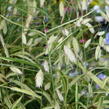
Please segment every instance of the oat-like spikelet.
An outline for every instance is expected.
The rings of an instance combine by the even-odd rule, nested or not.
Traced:
[[[43,63],[44,69],[46,72],[49,72],[49,66],[47,61],[46,59]]]
[[[67,56],[70,61],[75,63],[77,60],[75,55],[71,49],[67,46],[65,44],[64,49],[65,55]]]
[[[62,93],[57,89],[56,91],[60,101],[64,101],[64,99]]]
[[[20,74],[20,75],[24,73],[21,71],[21,70],[14,66],[12,66],[10,67],[11,71],[13,71],[15,73]]]
[[[42,87],[43,82],[44,78],[44,74],[43,74],[42,70],[38,70],[40,71],[36,74],[35,79],[36,87],[40,88],[41,87]]]

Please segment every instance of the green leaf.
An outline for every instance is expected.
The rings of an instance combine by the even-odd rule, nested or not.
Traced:
[[[11,109],[16,109],[14,108],[19,107],[19,103],[21,102],[23,96],[20,96],[22,97],[18,97],[20,98],[16,100],[12,106]]]
[[[102,88],[105,88],[103,86],[103,82],[92,73],[90,72],[88,72],[86,73],[89,78],[90,78],[98,85]]]
[[[33,92],[29,90],[23,89],[16,87],[11,87],[10,89],[14,91],[18,92],[29,95],[33,97],[35,97],[39,99],[41,99],[41,97],[34,92]]]
[[[102,97],[100,97],[97,107],[97,109],[103,109],[103,102],[104,98]]]
[[[13,58],[4,57],[0,57],[0,59],[7,61],[9,61],[16,62],[21,64],[25,64],[36,67],[40,69],[40,65],[37,64],[39,63],[34,63],[27,61],[23,59]]]

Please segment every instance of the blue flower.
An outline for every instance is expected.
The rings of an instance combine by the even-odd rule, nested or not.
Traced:
[[[105,40],[105,44],[109,44],[109,31],[107,34],[106,32],[106,34],[104,42]]]
[[[100,6],[99,5],[95,5],[93,8],[93,11],[94,9],[96,13],[100,13],[101,11]]]
[[[96,89],[98,89],[100,88],[99,85],[96,84],[95,88],[96,86]]]
[[[98,78],[102,80],[104,80],[107,76],[105,74],[101,73],[97,75]],[[101,88],[99,87],[100,86],[96,84],[95,88],[96,86],[96,90],[97,89]]]
[[[97,75],[98,78],[102,80],[104,80],[107,76],[102,73],[101,73]]]

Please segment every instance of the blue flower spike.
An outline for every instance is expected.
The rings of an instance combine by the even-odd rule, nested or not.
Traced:
[[[102,80],[104,80],[107,76],[102,73],[101,73],[97,75],[98,78]]]
[[[105,40],[105,44],[109,45],[109,31],[108,33],[106,33],[105,39],[104,42]]]
[[[97,75],[98,78],[102,80],[104,80],[107,76],[105,74],[101,73]],[[96,86],[96,90],[97,89],[101,88],[99,87],[100,86],[96,84],[95,88]]]

